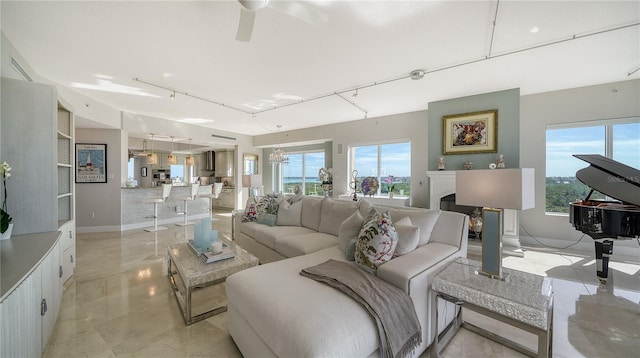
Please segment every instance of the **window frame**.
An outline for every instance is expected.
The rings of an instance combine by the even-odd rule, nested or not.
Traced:
[[[326,163],[326,153],[323,149],[312,150],[296,151],[285,152],[285,154],[289,156],[294,155],[302,155],[302,187],[300,188],[302,193],[306,193],[306,154],[310,154],[321,153],[324,157],[324,163]],[[289,193],[284,191],[284,165],[272,163],[272,176],[273,190],[282,193]],[[316,196],[321,196],[323,195],[317,194]]]
[[[382,176],[382,146],[396,144],[408,144],[410,149],[409,174],[409,180],[410,192],[404,195],[410,195],[412,180],[412,167],[411,163],[413,156],[413,147],[411,139],[407,138],[402,138],[398,139],[382,140],[377,141],[359,142],[349,144],[347,149],[348,155],[348,176],[346,179],[347,188],[349,188],[349,192],[351,192],[350,184],[353,179],[352,176],[355,164],[355,153],[354,149],[358,147],[377,146],[377,179],[380,184],[374,197],[385,197],[382,192],[383,185],[382,184],[386,176]]]
[[[547,206],[547,189],[546,178],[548,178],[547,167],[547,162],[548,154],[546,146],[547,144],[546,138],[548,130],[556,130],[576,128],[597,127],[604,127],[604,156],[613,159],[614,135],[614,126],[627,124],[640,123],[640,117],[622,117],[618,118],[604,119],[591,120],[576,122],[559,123],[547,124],[545,128],[545,169],[544,173],[545,177],[544,195],[545,201],[545,215],[550,216],[559,216],[568,217],[570,212],[549,212],[546,210]],[[612,198],[607,197],[606,200],[611,200]]]

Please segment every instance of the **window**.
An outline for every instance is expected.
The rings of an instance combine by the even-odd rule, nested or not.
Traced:
[[[289,163],[286,165],[280,165],[280,171],[282,180],[277,181],[283,184],[279,188],[279,192],[284,192],[293,193],[298,186],[305,195],[323,195],[320,182],[318,176],[319,169],[325,166],[325,152],[306,152],[304,153],[288,153]]]
[[[640,118],[604,121],[566,125],[558,125],[548,126],[546,132],[546,213],[569,214],[569,203],[579,199],[584,199],[592,189],[576,179],[575,174],[578,170],[588,166],[589,164],[572,156],[575,154],[600,154],[635,168],[640,168]],[[605,199],[604,195],[594,192],[591,197],[595,199]]]
[[[401,143],[396,143],[361,146],[354,146],[350,148],[350,176],[354,169],[357,171],[357,180],[361,181],[367,177],[373,177],[377,179],[380,184],[377,195],[388,194],[393,185],[393,192],[402,196],[409,196],[411,188],[411,142],[403,142]],[[350,177],[349,182],[353,179]]]

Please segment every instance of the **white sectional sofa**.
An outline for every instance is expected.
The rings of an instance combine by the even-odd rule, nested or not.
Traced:
[[[230,334],[245,357],[315,357],[319,356],[350,357],[379,356],[379,337],[375,322],[362,307],[346,295],[331,287],[299,275],[301,269],[323,263],[329,259],[352,262],[347,260],[344,252],[338,244],[341,224],[357,210],[365,212],[371,208],[366,201],[357,202],[308,197],[304,197],[299,204],[289,206],[290,212],[278,211],[278,223],[289,224],[271,226],[255,222],[243,222],[241,213],[234,216],[234,238],[238,244],[258,257],[262,265],[232,275],[226,282],[228,305],[228,323]],[[418,247],[377,267],[377,277],[401,289],[411,297],[421,326],[422,342],[413,355],[419,356],[432,342],[435,334],[435,296],[430,290],[432,276],[447,264],[459,257],[465,257],[467,250],[468,220],[466,215],[446,211],[399,207],[376,206],[379,211],[389,211],[393,223],[408,216],[419,237]],[[441,324],[438,331],[454,318],[456,310],[452,305],[440,304]]]

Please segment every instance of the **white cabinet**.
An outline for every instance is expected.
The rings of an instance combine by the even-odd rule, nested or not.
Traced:
[[[231,209],[235,209],[235,189],[222,189],[221,193],[219,194],[218,198],[212,200],[212,207],[218,207]]]
[[[234,177],[234,157],[235,151],[231,150],[219,150],[215,152],[215,177]]]
[[[49,338],[53,332],[60,307],[63,289],[60,262],[60,241],[57,240],[43,258],[17,286],[0,302],[0,352],[2,357],[40,357],[44,351]],[[32,240],[28,243],[12,243],[14,251],[6,246],[2,248],[11,250],[13,255],[19,255],[24,249],[39,245]],[[42,237],[35,237],[34,240],[44,241]]]
[[[1,336],[0,345],[3,357],[40,357],[42,350],[42,338],[41,331],[42,327],[40,307],[42,293],[41,282],[41,272],[40,267],[36,267],[31,273],[0,305],[0,330]]]
[[[75,242],[75,225],[72,221],[60,227],[59,231],[61,232],[60,245],[60,264],[62,268],[62,283],[66,282],[73,274],[75,267]]]

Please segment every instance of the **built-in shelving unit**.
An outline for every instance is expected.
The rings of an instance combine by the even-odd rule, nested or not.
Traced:
[[[60,103],[58,105],[57,128],[57,164],[58,186],[57,198],[58,204],[58,226],[61,227],[67,222],[74,219],[74,204],[73,161],[74,154],[73,145],[73,133],[74,133],[72,113]]]

